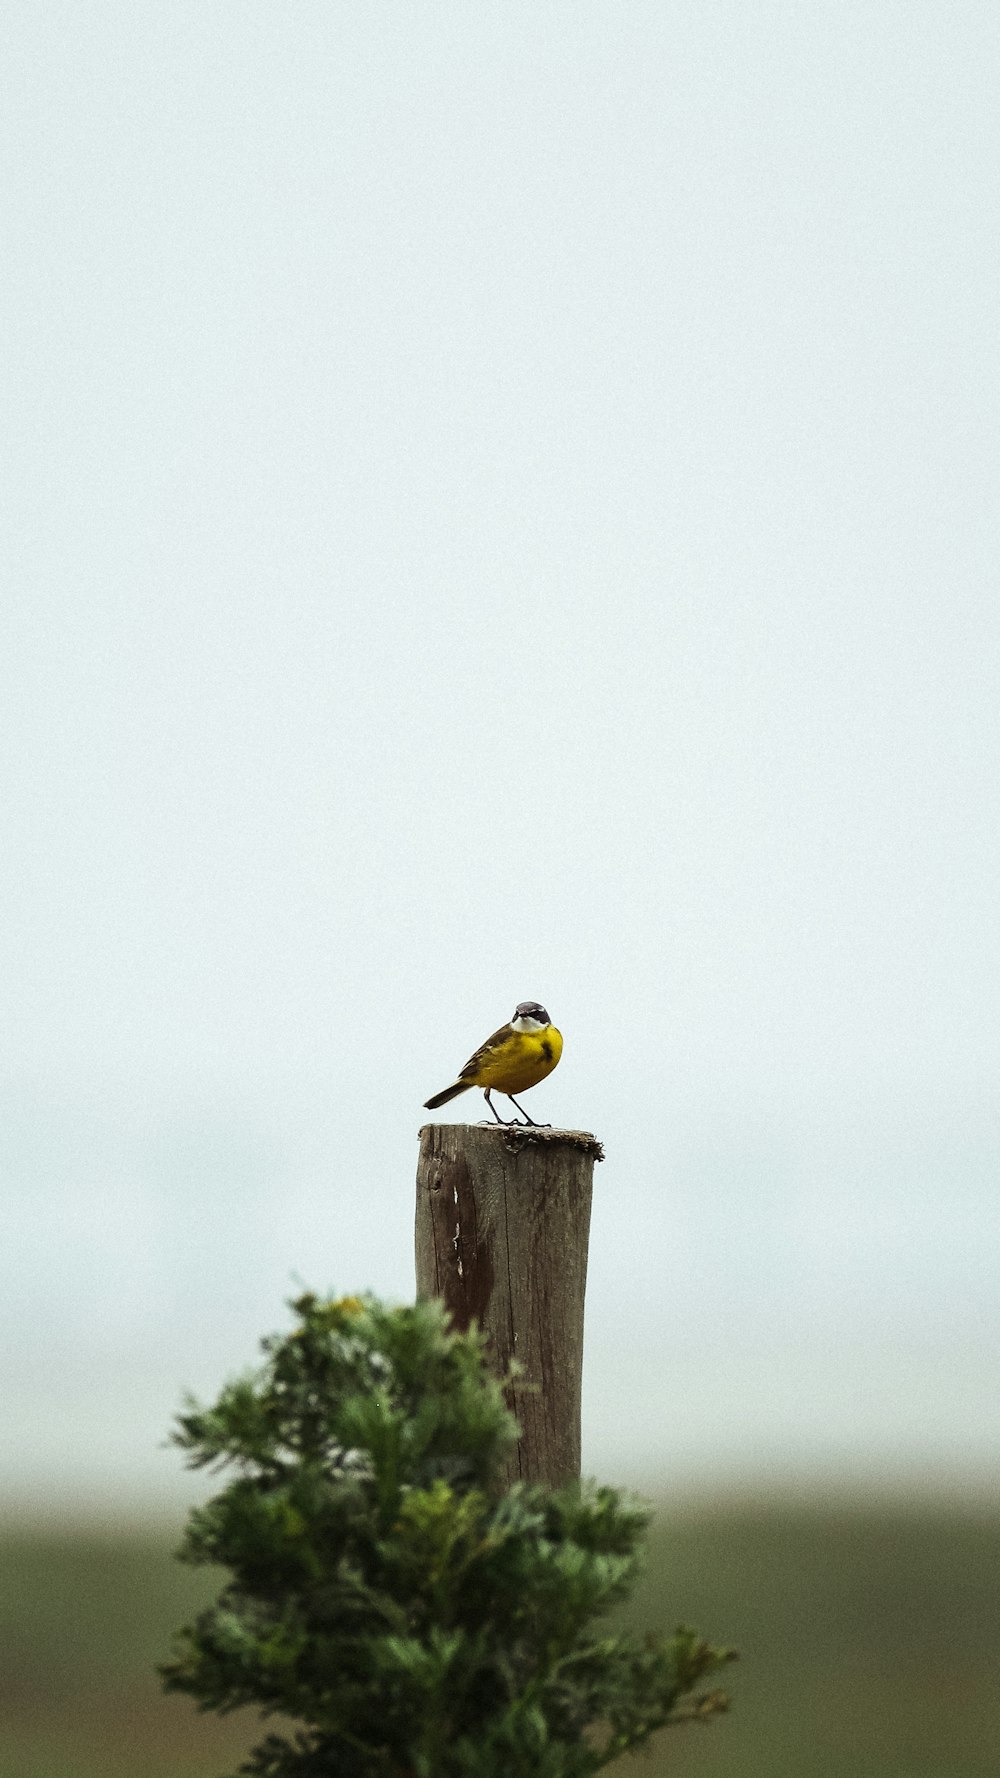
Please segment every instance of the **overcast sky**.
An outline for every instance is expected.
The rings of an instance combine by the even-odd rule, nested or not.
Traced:
[[[534,1114],[601,1135],[588,1302],[584,1464],[602,1476],[684,1486],[822,1475],[972,1481],[1000,1456],[998,969],[998,240],[1000,15],[992,4],[329,4],[11,4],[2,27],[2,795],[3,811],[0,1315],[4,1478],[31,1498],[177,1498],[192,1485],[160,1442],[185,1384],[207,1393],[250,1360],[296,1285],[412,1292],[412,1195],[421,1105],[522,998],[542,998],[566,1036],[563,1065],[529,1102]]]

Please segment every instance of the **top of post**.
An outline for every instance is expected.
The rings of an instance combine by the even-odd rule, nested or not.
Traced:
[[[495,1123],[459,1124],[449,1123],[427,1123],[419,1130],[419,1140],[423,1140],[425,1133],[444,1131],[455,1133],[465,1130],[475,1131],[477,1136],[491,1138],[514,1154],[528,1147],[569,1147],[590,1155],[596,1162],[605,1159],[602,1143],[590,1132],[516,1123]]]

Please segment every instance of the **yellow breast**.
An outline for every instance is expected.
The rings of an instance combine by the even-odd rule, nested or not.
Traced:
[[[477,1085],[506,1093],[518,1094],[527,1090],[545,1078],[556,1066],[562,1053],[563,1041],[560,1032],[551,1024],[538,1031],[520,1032],[511,1031],[503,1042],[483,1053],[478,1062],[475,1079]]]

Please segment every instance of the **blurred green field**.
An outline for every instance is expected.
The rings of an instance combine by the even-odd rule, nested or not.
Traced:
[[[651,1538],[649,1569],[632,1613],[636,1622],[670,1626],[679,1619],[741,1649],[740,1665],[731,1670],[733,1713],[709,1726],[670,1731],[653,1751],[625,1761],[618,1771],[644,1778],[859,1778],[995,1778],[1000,1771],[1000,1513],[912,1506],[883,1509],[814,1504],[662,1511]],[[0,1775],[4,1778],[215,1778],[232,1771],[257,1734],[253,1719],[200,1717],[184,1699],[162,1697],[151,1668],[166,1653],[171,1631],[211,1593],[211,1582],[180,1567],[169,1554],[180,1533],[160,1529],[111,1531],[21,1529],[0,1537]]]

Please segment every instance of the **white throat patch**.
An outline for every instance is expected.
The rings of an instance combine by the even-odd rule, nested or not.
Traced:
[[[511,1026],[512,1030],[521,1034],[539,1031],[545,1028],[544,1022],[529,1016],[520,1015],[513,1018]]]

